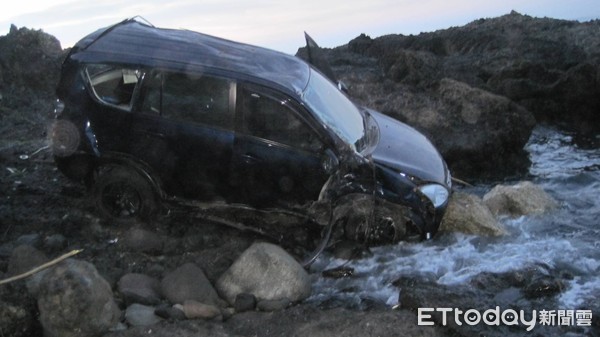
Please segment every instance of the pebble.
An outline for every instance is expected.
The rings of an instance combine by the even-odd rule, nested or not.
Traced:
[[[128,324],[132,326],[145,326],[155,324],[162,320],[162,318],[156,315],[154,307],[135,303],[127,307],[125,314],[125,319]]]
[[[191,300],[186,300],[183,304],[182,308],[185,315],[188,319],[197,319],[197,318],[209,320],[221,316],[221,312],[219,308],[213,305],[201,303],[197,301]]]

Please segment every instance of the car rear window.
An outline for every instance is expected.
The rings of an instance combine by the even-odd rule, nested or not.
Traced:
[[[85,69],[85,76],[96,99],[105,104],[116,107],[123,110],[131,111],[133,98],[142,73],[139,69],[122,67],[117,67],[109,65],[95,64],[90,64]]]

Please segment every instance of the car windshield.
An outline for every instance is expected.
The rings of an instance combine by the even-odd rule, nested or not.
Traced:
[[[311,69],[311,73],[308,84],[301,96],[304,101],[326,127],[330,129],[343,140],[349,144],[355,151],[361,153],[368,148],[369,142],[366,136],[365,127],[365,119],[355,104],[351,101],[329,80],[315,70]]]

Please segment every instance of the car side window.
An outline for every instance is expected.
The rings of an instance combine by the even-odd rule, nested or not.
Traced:
[[[231,86],[231,82],[225,79],[202,75],[196,76],[184,73],[166,72],[150,72],[144,82],[142,112],[160,114],[164,117],[178,121],[202,124],[230,129],[233,127],[233,114],[229,108],[229,94]]]
[[[118,67],[109,65],[97,64],[91,64],[86,66],[85,70],[85,74],[95,97],[100,101],[105,104],[119,108],[123,110],[130,111],[132,107],[133,98],[142,73],[139,69],[132,68]]]
[[[246,134],[313,152],[320,152],[323,148],[323,144],[313,129],[304,121],[300,117],[297,111],[293,108],[288,99],[278,99],[268,94],[263,93],[251,87],[245,87],[241,86],[239,92],[238,103],[238,107],[241,111],[243,116],[243,125],[242,129]]]

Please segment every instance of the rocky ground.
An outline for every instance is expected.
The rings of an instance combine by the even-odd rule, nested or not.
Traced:
[[[56,279],[46,274],[0,286],[0,336],[52,336],[48,326],[57,319],[71,324],[73,335],[92,335],[84,327],[108,336],[138,336],[150,334],[161,336],[335,336],[460,336],[525,334],[523,327],[441,326],[440,316],[435,316],[436,326],[418,326],[416,310],[420,307],[490,308],[503,303],[525,309],[543,307],[561,288],[568,276],[544,266],[535,266],[505,274],[484,274],[464,286],[449,288],[399,275],[395,282],[404,299],[395,310],[380,303],[365,303],[362,311],[333,305],[265,303],[276,307],[233,311],[234,305],[218,303],[212,319],[185,319],[171,310],[176,301],[166,295],[162,283],[185,265],[201,269],[210,285],[215,286],[222,275],[255,242],[269,241],[265,237],[221,226],[174,207],[149,223],[119,224],[98,218],[84,188],[67,180],[56,170],[48,147],[47,128],[51,117],[53,93],[63,52],[57,40],[39,31],[13,27],[8,35],[0,38],[0,279],[22,272],[73,249],[84,249],[72,261],[52,269]],[[418,36],[358,37],[347,45],[328,51],[334,66],[359,101],[412,124],[429,134],[461,178],[503,177],[527,166],[522,147],[537,119],[569,125],[587,134],[596,132],[599,90],[599,22],[579,23],[548,19],[535,19],[514,13],[500,18],[476,21],[466,26]],[[485,200],[457,193],[449,218],[476,206],[481,216],[470,222],[497,224],[494,215],[507,200],[491,195]],[[134,304],[137,313],[159,313],[164,319],[153,325],[137,326],[129,308]],[[148,292],[142,297],[132,296],[125,286],[128,279],[135,284],[148,284]],[[584,334],[583,330],[535,329],[539,335]],[[57,292],[64,295],[62,305],[57,305],[51,295]],[[102,314],[112,332],[95,323]],[[576,116],[563,112],[575,104],[581,113]],[[109,304],[90,306],[100,311],[88,313],[89,303]],[[287,248],[296,257],[307,252]],[[499,235],[502,229],[490,229],[486,234]],[[90,293],[87,284],[99,284]],[[93,316],[77,316],[79,311]],[[318,272],[308,277],[322,277]],[[520,209],[511,203],[509,209]]]

